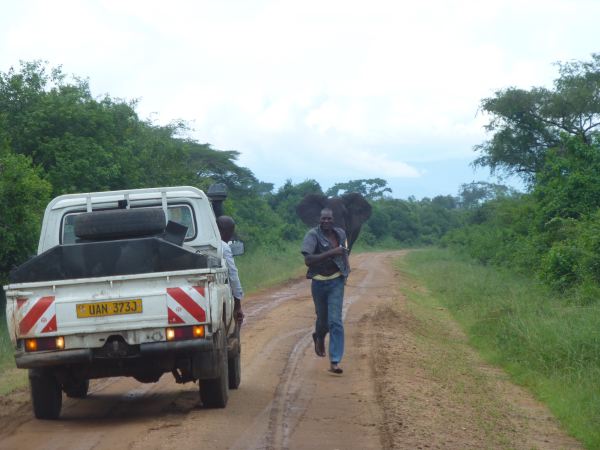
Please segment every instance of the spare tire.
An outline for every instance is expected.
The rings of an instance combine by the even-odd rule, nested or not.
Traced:
[[[165,214],[161,208],[137,208],[135,209],[123,209],[99,211],[84,213],[77,215],[74,222],[74,229],[75,235],[79,238],[87,240],[103,240],[146,236],[158,234],[164,232],[166,225]]]

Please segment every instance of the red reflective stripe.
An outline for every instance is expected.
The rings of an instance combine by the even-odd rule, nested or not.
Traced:
[[[24,297],[19,297],[16,299],[17,303],[17,309],[19,309],[27,302],[28,298]]]
[[[168,309],[168,323],[170,324],[174,324],[174,323],[178,324],[181,323],[185,323],[183,319],[182,319],[174,312],[169,308]]]
[[[204,309],[199,306],[193,299],[180,288],[168,288],[167,290],[169,295],[175,300],[194,317],[197,321],[202,322],[206,322],[206,315]]]
[[[193,287],[203,298],[205,295],[205,287],[203,286],[193,286]]]
[[[27,334],[46,311],[51,305],[54,301],[54,297],[52,296],[40,298],[31,309],[19,323],[19,330],[21,335]]]
[[[56,316],[55,314],[41,332],[42,333],[52,332],[57,330],[57,325]]]

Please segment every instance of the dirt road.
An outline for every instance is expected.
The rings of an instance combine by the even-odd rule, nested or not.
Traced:
[[[453,347],[433,345],[428,332],[428,324],[413,316],[399,290],[406,280],[392,269],[392,260],[402,252],[352,256],[353,272],[347,286],[345,303],[346,355],[343,361],[344,376],[329,374],[327,360],[314,355],[311,336],[314,313],[307,280],[298,280],[261,295],[247,298],[245,302],[246,321],[243,328],[242,385],[232,394],[225,410],[205,410],[199,404],[197,384],[177,385],[169,374],[154,384],[141,384],[132,379],[118,378],[93,381],[89,398],[81,400],[65,399],[61,421],[38,421],[32,418],[26,390],[0,398],[0,449],[151,449],[184,448],[231,449],[280,448],[303,449],[452,448],[579,448],[578,443],[564,434],[547,411],[525,392],[509,383],[501,372],[485,365],[467,346],[464,337],[451,321],[444,325],[444,338],[456,343]],[[464,374],[459,380],[451,376],[455,369]],[[457,360],[464,361],[457,370]]]

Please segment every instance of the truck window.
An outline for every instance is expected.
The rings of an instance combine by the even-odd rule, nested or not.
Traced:
[[[178,205],[169,205],[167,209],[168,213],[168,217],[167,219],[178,223],[187,227],[187,230],[185,240],[188,241],[192,239],[196,236],[196,232],[194,220],[191,207],[188,205],[180,204]],[[74,230],[74,225],[75,217],[86,211],[78,211],[76,212],[71,212],[64,215],[62,220],[61,241],[62,244],[72,244],[76,242],[76,238]]]
[[[196,232],[192,213],[191,209],[189,205],[175,205],[171,206],[168,206],[168,220],[175,222],[188,227],[185,239],[189,240],[195,237]]]
[[[74,219],[78,213],[71,213],[63,216],[62,231],[62,235],[61,244],[71,244],[75,243],[75,239],[76,239],[74,231]]]

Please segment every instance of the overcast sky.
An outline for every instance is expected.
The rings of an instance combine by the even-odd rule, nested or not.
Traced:
[[[555,61],[582,60],[600,50],[600,1],[587,0],[495,1],[353,1],[349,0],[257,1],[52,0],[20,1],[0,0],[0,72],[18,66],[19,60],[43,59],[53,66],[63,65],[63,72],[89,78],[92,93],[126,99],[139,99],[138,113],[160,125],[180,118],[190,123],[192,137],[217,149],[240,151],[239,164],[250,168],[260,180],[281,185],[287,178],[296,183],[313,177],[326,189],[336,182],[377,177],[386,179],[396,198],[457,194],[460,183],[488,178],[486,169],[475,173],[469,165],[476,156],[472,147],[484,140],[485,117],[477,112],[480,100],[505,87],[550,86],[556,75]]]

